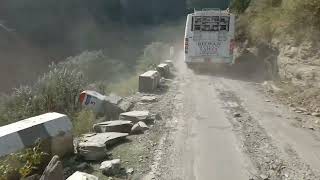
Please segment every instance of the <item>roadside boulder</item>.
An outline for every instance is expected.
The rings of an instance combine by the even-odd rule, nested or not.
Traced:
[[[86,160],[91,161],[95,161],[100,160],[106,157],[107,153],[106,145],[102,143],[98,142],[82,142],[81,144],[80,142],[77,150],[77,154],[78,154]]]
[[[155,102],[157,101],[157,97],[155,96],[143,96],[141,99],[142,102],[148,102],[146,103]]]
[[[146,123],[147,123],[153,120],[154,120],[152,116],[149,111],[131,111],[129,112],[121,113],[119,117],[121,120],[125,120],[132,121],[134,123],[139,123],[137,122],[142,121]]]
[[[106,96],[105,101],[105,114],[108,120],[113,120],[118,119],[120,113],[126,112],[130,110],[133,106],[133,103],[127,99],[125,99],[119,96],[112,94],[108,96]]]
[[[79,141],[77,149],[77,153],[81,156],[86,160],[100,160],[106,157],[107,153],[107,147],[109,147],[122,141],[127,135],[128,137],[128,133],[106,132],[108,133],[101,133],[95,134],[97,133],[91,134],[86,134],[81,137]]]
[[[164,63],[167,64],[171,67],[175,66],[174,65],[172,60],[165,60]]]
[[[113,132],[130,133],[131,129],[133,125],[131,121],[117,120],[113,121],[108,121],[96,124],[93,127],[94,131],[98,133]]]
[[[102,162],[99,169],[102,170],[102,173],[107,176],[112,176],[118,174],[120,171],[121,166],[120,161],[121,163],[120,159],[113,159],[115,160],[106,161]]]
[[[76,172],[66,179],[67,180],[98,180],[98,177],[82,172],[76,171],[78,172]]]
[[[160,74],[162,78],[163,77],[168,78],[170,75],[170,69],[168,64],[162,63],[163,64],[159,64],[156,69]]]
[[[63,167],[61,161],[60,161],[58,156],[54,156],[51,160],[47,166],[40,179],[41,180],[64,180],[64,174]]]
[[[150,128],[144,123],[145,122],[140,121],[134,125],[131,129],[131,134],[135,134],[142,133]]]

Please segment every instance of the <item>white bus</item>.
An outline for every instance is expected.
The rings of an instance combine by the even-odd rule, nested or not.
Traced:
[[[235,21],[235,16],[227,11],[229,10],[222,11],[218,9],[204,9],[200,11],[195,10],[195,12],[187,16],[187,19],[185,31],[185,42],[184,46],[185,54],[185,62],[191,66],[195,64],[213,63],[234,64],[234,58],[233,54],[235,43],[234,44]]]

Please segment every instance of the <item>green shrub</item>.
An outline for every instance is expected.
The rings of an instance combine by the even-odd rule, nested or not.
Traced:
[[[231,7],[232,11],[234,11],[239,14],[243,13],[248,7],[250,4],[251,0],[232,0],[230,7]]]
[[[5,98],[2,102],[0,111],[0,124],[3,125],[34,116],[49,112],[57,112],[66,114],[71,115],[75,112],[79,110],[80,107],[77,101],[79,94],[86,84],[86,82],[81,72],[75,70],[71,70],[66,67],[59,67],[55,65],[51,65],[49,72],[45,74],[37,81],[35,85],[31,87],[25,86],[15,89],[12,95]]]
[[[128,67],[124,63],[119,60],[115,60],[108,57],[101,51],[86,51],[76,56],[67,58],[66,61],[62,62],[63,63],[58,64],[58,67],[67,67],[70,69],[82,72],[89,82],[103,81],[108,82],[114,81],[119,79],[119,77],[122,77],[127,74],[132,72],[132,69],[130,72]]]
[[[105,92],[108,93],[112,92],[118,95],[122,96],[126,96],[131,95],[137,92],[138,88],[138,73],[137,75],[133,75],[133,76],[127,79],[122,80],[117,83],[110,83],[107,88]]]
[[[45,153],[41,150],[41,143],[39,142],[34,145],[34,147],[28,148],[22,151],[17,153],[13,153],[4,158],[5,159],[0,160],[0,180],[6,180],[11,178],[9,177],[26,177],[36,172],[42,171],[43,167],[47,163],[49,155]]]
[[[74,132],[75,135],[77,136],[82,134],[87,133],[91,131],[96,119],[96,117],[95,113],[90,110],[86,109],[84,109],[76,114],[73,120]]]
[[[319,39],[314,37],[319,37],[320,27],[320,0],[309,0],[305,1],[297,0],[283,0],[283,14],[282,18],[283,18],[288,22],[285,30],[291,34],[295,35],[295,37],[299,39],[303,39],[307,38],[311,40],[317,40]]]
[[[296,0],[261,0],[259,1],[252,1],[249,8],[248,7],[248,12],[246,12],[240,16],[239,24],[246,24],[246,27],[240,26],[246,28],[246,33],[250,39],[254,42],[269,42],[273,38],[278,38],[284,41],[289,37],[293,37],[297,42],[307,39],[317,41],[320,34],[320,0],[310,0],[306,1]],[[237,34],[243,34],[242,32]]]
[[[36,93],[34,97],[34,102],[35,106],[39,105],[38,106],[39,110],[43,112],[58,112],[68,114],[70,114],[78,110],[79,110],[78,96],[79,94],[87,83],[84,76],[83,76],[82,72],[76,70],[70,69],[67,67],[59,67],[55,65],[52,65],[49,72],[44,75],[38,82],[35,86],[35,91]]]

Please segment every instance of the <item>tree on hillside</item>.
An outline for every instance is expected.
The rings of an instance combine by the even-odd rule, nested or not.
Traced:
[[[231,9],[240,14],[241,13],[243,13],[248,7],[251,1],[252,0],[232,0],[231,5]]]

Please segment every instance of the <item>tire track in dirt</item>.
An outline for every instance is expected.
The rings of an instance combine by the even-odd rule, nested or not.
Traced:
[[[223,103],[229,117],[228,118],[233,126],[235,132],[242,143],[242,149],[248,156],[257,170],[259,174],[254,174],[252,178],[253,180],[266,178],[272,180],[286,180],[309,179],[311,180],[320,179],[319,175],[317,175],[311,170],[310,166],[301,161],[297,154],[289,145],[286,148],[287,157],[286,158],[274,144],[271,138],[257,120],[253,118],[243,105],[241,98],[237,97],[236,93],[228,90],[220,83],[216,85],[216,89],[219,93],[220,98]],[[234,117],[239,113],[241,117]]]

